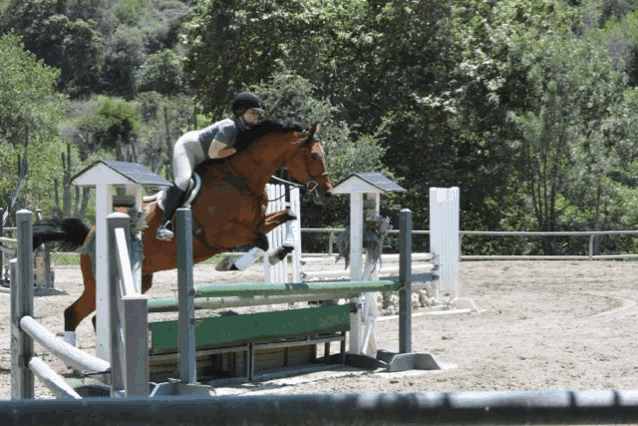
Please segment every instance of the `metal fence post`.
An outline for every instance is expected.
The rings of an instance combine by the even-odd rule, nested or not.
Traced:
[[[399,353],[409,353],[412,351],[411,346],[411,264],[412,239],[412,212],[408,209],[402,209],[400,213],[400,234],[399,249],[400,253],[399,280],[402,286],[399,292]]]
[[[111,373],[111,396],[120,396],[119,392],[125,389],[126,366],[120,356],[124,350],[121,339],[122,328],[125,324],[120,324],[119,307],[120,304],[118,300],[120,298],[119,281],[118,254],[117,244],[114,233],[115,229],[121,227],[125,229],[126,235],[130,235],[129,228],[129,216],[121,213],[114,213],[107,216],[107,238],[109,274],[110,324],[110,338],[111,346],[110,351]]]
[[[149,396],[148,337],[148,313],[147,298],[138,293],[134,282],[131,262],[130,220],[129,216],[121,213],[112,213],[107,218],[108,225],[110,285],[111,327],[111,358],[112,380],[112,396],[120,396],[123,389],[126,397],[137,396]],[[125,237],[127,255],[121,259],[116,240],[116,230],[123,233]]]
[[[11,262],[11,338],[12,366],[17,367],[12,369],[12,388],[11,395],[12,399],[31,399],[35,397],[35,381],[34,375],[28,367],[28,362],[34,354],[34,340],[20,328],[19,321],[25,316],[34,316],[34,305],[32,227],[32,212],[20,209],[17,213],[17,242],[18,246],[17,259]]]
[[[193,280],[193,255],[192,232],[192,216],[190,208],[179,208],[176,213],[176,232],[178,263],[178,274],[179,326],[179,369],[181,382],[193,384],[197,382],[196,355],[196,348],[194,314],[195,303],[194,302],[195,292]]]

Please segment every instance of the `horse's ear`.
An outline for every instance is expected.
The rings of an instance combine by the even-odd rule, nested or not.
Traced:
[[[319,134],[322,130],[323,126],[322,126],[321,122],[315,122],[312,127],[311,132],[311,133],[315,134]]]

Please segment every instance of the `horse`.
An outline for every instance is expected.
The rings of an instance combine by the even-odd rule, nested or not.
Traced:
[[[333,186],[327,169],[324,151],[318,135],[321,129],[320,122],[310,126],[294,121],[265,120],[256,126],[239,133],[236,142],[237,153],[225,159],[205,161],[194,172],[201,180],[201,189],[191,203],[193,222],[193,263],[199,263],[221,252],[230,250],[239,245],[252,245],[267,251],[268,243],[265,235],[277,226],[296,218],[287,210],[265,214],[269,198],[264,188],[274,173],[285,167],[289,175],[307,188],[316,204],[323,204],[333,196]],[[94,229],[78,218],[54,218],[36,222],[33,227],[34,248],[45,242],[57,242],[69,249],[82,248],[80,263],[85,288],[81,296],[65,310],[65,340],[75,344],[75,331],[80,322],[96,310],[96,282],[91,254],[88,248],[94,240]],[[143,254],[142,267],[142,293],[151,289],[153,272],[177,268],[177,240],[163,241],[156,239],[156,230],[162,218],[160,197],[145,205],[142,214],[147,226],[142,231]]]

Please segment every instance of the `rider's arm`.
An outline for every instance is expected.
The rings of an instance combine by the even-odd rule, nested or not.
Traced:
[[[212,159],[220,158],[224,158],[236,153],[236,148],[229,148],[227,143],[225,143],[217,139],[214,139],[211,144],[208,152],[208,156]]]

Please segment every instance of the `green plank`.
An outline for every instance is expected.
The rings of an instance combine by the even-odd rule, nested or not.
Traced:
[[[214,285],[202,287],[198,287],[196,297],[250,296],[263,295],[280,295],[301,294],[309,292],[324,292],[328,295],[332,292],[340,292],[352,290],[359,293],[370,292],[377,292],[396,291],[401,288],[401,283],[397,282],[380,280],[382,281],[359,281],[327,282],[312,282],[281,284],[251,283],[239,283],[228,285]]]
[[[339,331],[348,331],[350,326],[349,315],[353,308],[350,304],[344,305],[270,312],[207,318],[196,326],[196,344],[198,349],[270,340],[279,338],[303,336],[322,333],[335,333]],[[178,320],[173,321],[149,322],[149,330],[151,334],[151,354],[178,352]]]

